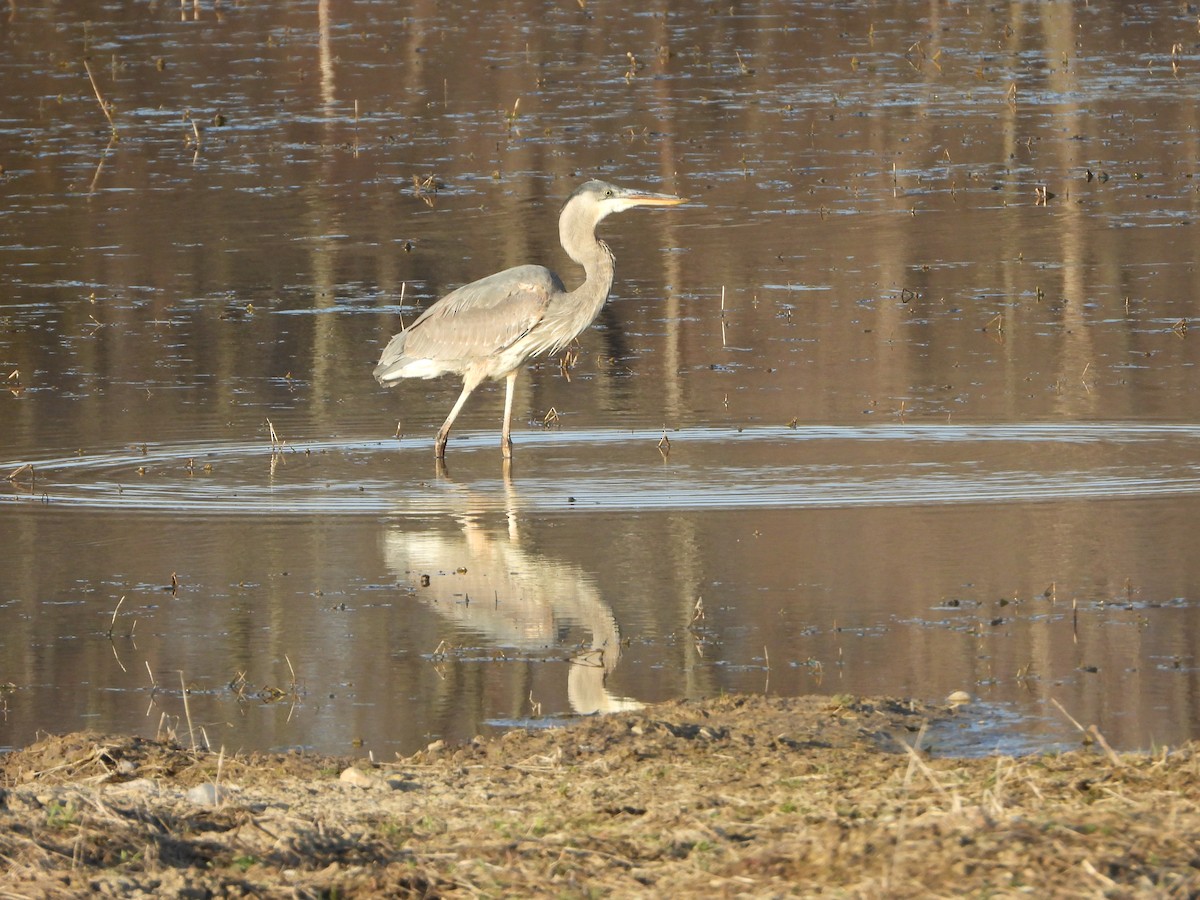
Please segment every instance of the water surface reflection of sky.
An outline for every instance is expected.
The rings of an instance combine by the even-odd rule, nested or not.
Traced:
[[[709,9],[655,1],[635,12],[594,4],[516,2],[499,18],[465,3],[307,3],[268,8],[224,3],[17,5],[0,13],[0,74],[8,88],[0,132],[0,475],[18,473],[0,496],[0,685],[0,746],[27,743],[39,729],[158,730],[179,725],[182,689],[214,745],[387,751],[636,703],[733,691],[977,696],[963,723],[1028,745],[1075,738],[1051,699],[1122,747],[1144,747],[1197,737],[1196,366],[1197,56],[1194,18],[1179,6],[755,4]],[[379,389],[369,372],[388,336],[448,289],[511,265],[538,262],[579,278],[557,244],[556,210],[579,180],[594,176],[692,198],[672,212],[629,212],[601,226],[618,260],[613,297],[565,372],[554,359],[532,364],[518,377],[514,467],[506,478],[496,448],[502,393],[482,388],[462,413],[443,475],[432,466],[432,438],[459,390],[450,379]]]

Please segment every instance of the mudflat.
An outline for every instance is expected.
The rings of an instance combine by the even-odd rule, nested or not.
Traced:
[[[187,734],[159,739],[79,733],[48,738],[0,758],[0,896],[258,896],[734,896],[1190,896],[1200,889],[1197,746],[1115,754],[1095,730],[1077,751],[962,759],[939,754],[939,744],[963,722],[952,709],[896,699],[728,696],[701,702],[676,702],[453,746],[438,742],[411,756],[389,760],[194,749]]]

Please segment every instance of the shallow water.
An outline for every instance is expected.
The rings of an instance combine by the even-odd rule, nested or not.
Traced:
[[[310,3],[279,10],[210,3],[7,10],[0,18],[0,72],[9,88],[0,126],[0,419],[1,535],[0,746],[21,745],[42,729],[203,730],[214,745],[387,753],[492,729],[720,690],[974,696],[957,750],[1022,749],[1078,739],[1053,700],[1119,747],[1142,747],[1200,737],[1197,538],[1200,444],[1196,373],[1197,54],[1194,20],[1182,8],[764,3],[716,10],[653,3],[642,13],[518,2],[502,21],[460,4]],[[448,288],[510,265],[539,261],[577,278],[557,243],[555,211],[571,188],[588,175],[684,194],[690,205],[612,217],[600,229],[618,257],[614,295],[568,370],[547,359],[519,376],[512,470],[498,458],[501,390],[482,388],[459,420],[444,472],[432,465],[432,437],[459,390],[450,379],[379,389],[369,372],[388,336]]]

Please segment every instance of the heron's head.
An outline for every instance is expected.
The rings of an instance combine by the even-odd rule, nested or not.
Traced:
[[[684,198],[671,195],[624,188],[598,180],[591,180],[579,186],[568,198],[562,210],[562,219],[575,218],[585,222],[597,223],[608,215],[638,206],[674,206],[686,202]]]

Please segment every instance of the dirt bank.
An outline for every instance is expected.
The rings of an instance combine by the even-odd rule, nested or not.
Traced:
[[[292,753],[279,755],[198,753],[167,742],[83,734],[53,737],[0,759],[0,896],[73,896],[88,890],[119,896],[339,896],[375,893],[397,896],[809,895],[915,897],[1029,893],[1038,896],[1188,896],[1200,890],[1200,821],[1197,747],[1120,757],[1098,748],[1025,758],[945,759],[905,747],[929,742],[950,712],[907,702],[729,697],[702,703],[679,703],[451,748],[436,747],[384,765]]]

